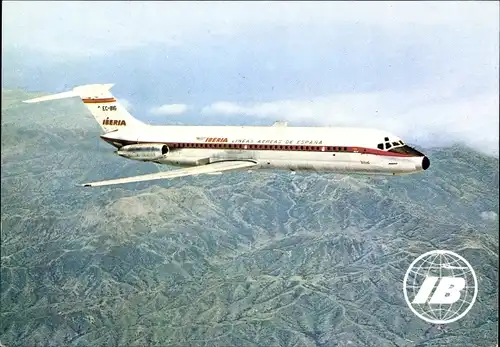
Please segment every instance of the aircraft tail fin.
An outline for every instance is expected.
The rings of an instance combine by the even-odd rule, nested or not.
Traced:
[[[85,85],[76,87],[71,91],[54,94],[40,97],[24,101],[26,103],[34,103],[52,100],[74,97],[78,96],[88,108],[105,133],[119,129],[130,127],[142,127],[146,124],[134,118],[115,98],[110,91],[114,84],[94,84],[92,85]]]

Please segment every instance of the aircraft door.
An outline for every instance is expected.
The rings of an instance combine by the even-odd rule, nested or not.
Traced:
[[[369,164],[373,161],[371,157],[373,157],[367,153],[366,150],[367,149],[361,149],[355,154],[359,154],[360,162],[362,164],[368,165]]]

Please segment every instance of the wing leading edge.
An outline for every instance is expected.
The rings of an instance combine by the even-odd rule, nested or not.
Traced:
[[[161,172],[143,175],[129,177],[109,180],[85,183],[80,185],[86,187],[91,187],[112,185],[145,181],[164,179],[169,179],[173,178],[203,174],[208,174],[219,173],[225,171],[236,170],[255,166],[258,163],[251,161],[222,161],[200,166]]]

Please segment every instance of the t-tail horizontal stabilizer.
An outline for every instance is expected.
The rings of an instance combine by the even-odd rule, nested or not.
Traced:
[[[65,92],[54,94],[49,95],[36,98],[23,101],[25,103],[35,103],[47,101],[62,99],[80,96],[73,91],[67,91],[69,92]]]

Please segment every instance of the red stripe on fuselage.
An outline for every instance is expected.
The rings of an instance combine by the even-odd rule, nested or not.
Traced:
[[[165,144],[172,149],[213,149],[236,150],[244,150],[253,151],[257,150],[268,151],[280,151],[303,152],[313,152],[348,153],[354,153],[375,155],[395,157],[411,157],[411,155],[399,153],[389,152],[377,149],[360,147],[334,146],[308,145],[274,145],[252,144],[220,143],[204,143],[206,142],[186,143],[158,142],[149,142],[145,141],[137,142],[118,139],[114,139],[101,136],[102,139],[116,147],[118,143],[122,146],[136,144]]]

